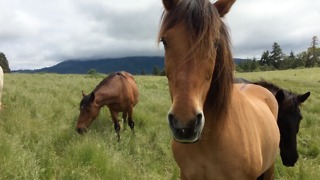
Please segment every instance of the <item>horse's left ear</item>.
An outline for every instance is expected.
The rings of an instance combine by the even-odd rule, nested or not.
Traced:
[[[279,90],[276,94],[275,97],[279,105],[283,102],[285,98],[285,94],[284,94],[283,90]]]
[[[215,2],[214,5],[217,9],[220,15],[220,17],[224,17],[224,15],[228,13],[231,8],[233,4],[236,0],[219,0]]]
[[[297,98],[300,103],[302,103],[306,100],[307,100],[311,93],[309,92],[306,93],[302,95],[298,95]]]
[[[167,11],[170,11],[171,10],[178,4],[179,0],[162,0],[164,6]]]
[[[85,97],[86,95],[82,89],[82,96]]]

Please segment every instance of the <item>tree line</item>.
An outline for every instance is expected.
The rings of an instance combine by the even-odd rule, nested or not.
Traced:
[[[317,47],[318,43],[318,37],[314,36],[311,43],[310,47],[305,51],[295,54],[292,50],[288,56],[283,52],[279,44],[276,41],[272,46],[272,51],[267,50],[263,52],[260,59],[255,58],[249,59],[249,58],[241,62],[236,66],[236,70],[240,72],[264,71],[276,70],[280,70],[300,68],[309,68],[313,67],[320,66],[320,48]]]

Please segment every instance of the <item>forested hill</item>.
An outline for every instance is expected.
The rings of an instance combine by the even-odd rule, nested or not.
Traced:
[[[164,65],[164,57],[126,57],[122,58],[109,58],[94,60],[70,60],[64,61],[58,64],[53,66],[40,69],[32,70],[20,70],[16,72],[33,73],[39,73],[43,72],[47,73],[70,74],[85,74],[91,70],[95,70],[96,72],[108,74],[112,72],[124,70],[133,74],[139,74],[143,73],[148,74],[152,74],[153,68],[163,69]]]
[[[19,70],[13,72],[30,73],[48,73],[69,74],[87,74],[91,70],[95,70],[96,72],[108,74],[112,72],[124,70],[133,74],[153,74],[155,68],[162,71],[164,67],[164,57],[160,57],[154,56],[156,57],[135,57],[113,58],[109,58],[94,60],[70,60],[64,61],[58,64],[53,66],[40,69],[32,70]],[[240,59],[235,59],[235,62],[238,63],[242,60]]]

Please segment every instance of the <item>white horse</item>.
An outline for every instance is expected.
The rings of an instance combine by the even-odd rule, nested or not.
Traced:
[[[0,108],[1,110],[2,103],[1,102],[1,98],[3,86],[4,79],[4,75],[2,67],[0,65]]]

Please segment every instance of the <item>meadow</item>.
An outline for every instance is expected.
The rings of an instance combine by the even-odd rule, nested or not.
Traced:
[[[123,180],[121,179],[158,180],[179,179],[179,170],[173,159],[170,147],[171,136],[166,119],[167,112],[171,103],[166,78],[158,76],[135,76],[140,92],[140,100],[134,110],[135,133],[131,132],[129,127],[121,124],[121,141],[117,142],[116,136],[108,109],[103,107],[98,117],[91,125],[86,134],[80,135],[76,133],[75,126],[79,113],[79,104],[82,97],[81,89],[88,93],[106,76],[101,74],[89,75],[30,74],[5,74],[3,98],[3,108],[0,112],[0,179],[102,179]],[[320,179],[320,95],[320,68],[279,71],[246,73],[236,73],[236,76],[254,80],[265,79],[297,93],[311,92],[311,96],[301,107],[303,118],[298,136],[298,148],[300,157],[295,167],[289,168],[283,166],[279,155],[276,162],[276,179],[286,180],[299,179]]]

